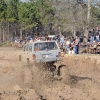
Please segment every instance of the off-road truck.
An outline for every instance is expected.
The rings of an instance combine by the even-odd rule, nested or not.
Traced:
[[[60,75],[60,79],[62,78],[65,82],[66,78],[63,77],[67,77],[68,79],[69,75],[68,68],[64,65],[60,63],[62,61],[61,52],[61,51],[56,41],[38,41],[36,42],[28,43],[24,45],[23,50],[19,56],[19,60],[25,62],[27,62],[27,64],[32,64],[33,66],[33,71],[34,69],[33,73],[37,72],[36,71],[37,66],[40,70],[41,68],[41,66],[45,68],[47,71],[51,72],[53,77],[56,78],[58,78]]]

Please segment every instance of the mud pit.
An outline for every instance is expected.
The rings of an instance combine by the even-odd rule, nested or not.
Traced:
[[[20,52],[20,50],[18,49],[10,48],[6,47],[8,48],[0,48],[0,100],[100,100],[100,96],[99,98],[100,92],[100,85],[99,87],[100,81],[100,62],[99,60],[100,56],[98,55],[77,55],[79,56],[73,55],[66,55],[63,57],[63,61],[62,64],[66,64],[69,70],[70,76],[71,77],[70,82],[69,84],[65,84],[60,80],[52,79],[52,77],[49,77],[48,74],[48,72],[50,76],[52,76],[52,73],[45,71],[44,69],[40,70],[38,67],[34,67],[34,70],[32,66],[27,66],[26,64],[19,61],[18,60],[18,52]]]

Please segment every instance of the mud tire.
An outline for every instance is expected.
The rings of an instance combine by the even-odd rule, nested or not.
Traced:
[[[70,83],[70,76],[69,71],[67,66],[63,66],[60,68],[60,72],[61,82],[66,83]]]

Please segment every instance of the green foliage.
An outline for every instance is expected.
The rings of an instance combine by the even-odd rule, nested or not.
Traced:
[[[4,0],[0,0],[0,22],[5,22],[6,21],[7,11],[7,6]]]
[[[0,0],[0,22],[14,22],[18,20],[18,6],[19,0],[11,0],[5,1],[7,0]]]
[[[30,2],[26,3],[25,1],[25,3],[21,3],[19,7],[18,15],[19,17],[19,21],[21,25],[26,27],[31,26],[33,25],[34,28],[34,25],[36,22],[40,17],[41,16],[38,12],[38,9],[35,4],[34,4]]]
[[[12,17],[17,20],[18,18],[18,5],[19,1],[17,0],[10,0],[8,4],[8,10],[9,14],[8,12],[8,18],[11,18]]]
[[[31,0],[28,2],[21,2],[18,0],[0,0],[0,22],[15,22],[19,23],[22,29],[31,28],[36,26],[36,23],[42,23],[40,24],[45,25],[51,17],[53,14],[54,16],[54,12],[51,6],[49,1],[47,0]]]
[[[20,24],[24,27],[27,27],[24,29],[31,27],[29,26],[33,27],[31,26],[35,27],[36,23],[42,23],[40,24],[45,25],[48,21],[49,20],[51,15],[52,15],[53,11],[52,7],[51,7],[49,2],[48,1],[48,0],[43,1],[45,0],[36,0],[34,3],[34,0],[30,0],[30,2],[24,2],[20,3],[18,11],[18,16]]]

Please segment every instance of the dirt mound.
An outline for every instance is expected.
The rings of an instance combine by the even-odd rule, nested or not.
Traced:
[[[69,70],[70,70],[70,74],[73,75],[77,75],[86,77],[90,77],[88,76],[92,77],[93,75],[92,76],[90,75],[94,73],[91,72],[95,72],[100,71],[100,61],[99,60],[100,56],[98,55],[67,55],[67,53],[64,57],[63,62],[61,62],[68,66]]]

